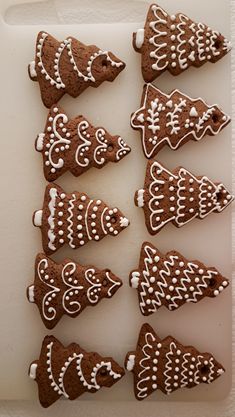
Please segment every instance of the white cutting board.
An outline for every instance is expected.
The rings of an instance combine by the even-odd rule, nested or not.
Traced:
[[[2,17],[7,4],[14,4],[13,0],[3,1],[0,6],[1,17],[0,26],[1,131],[0,176],[1,192],[0,215],[1,244],[0,257],[1,272],[0,281],[0,399],[37,399],[37,384],[27,377],[28,364],[38,357],[43,337],[51,332],[64,343],[77,342],[87,350],[96,350],[105,355],[111,355],[122,364],[127,351],[135,347],[141,324],[148,320],[162,338],[170,334],[186,345],[193,345],[202,351],[209,351],[223,364],[227,372],[210,386],[203,384],[191,390],[180,390],[168,397],[159,392],[152,395],[147,401],[213,401],[225,398],[229,393],[231,382],[231,287],[225,291],[215,300],[206,299],[196,305],[188,304],[173,313],[163,308],[147,320],[139,313],[136,291],[128,286],[128,272],[138,265],[139,253],[142,242],[147,239],[164,252],[175,248],[190,259],[199,259],[208,265],[215,265],[226,277],[231,278],[231,207],[219,215],[212,215],[203,221],[196,220],[179,230],[170,225],[154,237],[150,237],[145,227],[143,211],[134,206],[133,197],[135,190],[143,186],[146,164],[142,151],[139,133],[132,130],[129,125],[130,113],[139,107],[143,83],[140,70],[140,55],[134,52],[131,44],[132,32],[139,28],[141,24],[72,25],[10,26],[5,23]],[[104,300],[97,307],[85,310],[76,320],[64,317],[53,331],[49,332],[42,324],[37,307],[27,302],[25,289],[34,279],[34,258],[41,249],[41,232],[32,226],[31,217],[34,210],[41,207],[46,183],[43,176],[41,155],[34,151],[34,138],[44,127],[47,110],[41,103],[38,85],[28,78],[27,65],[34,57],[35,39],[39,30],[45,30],[61,40],[70,35],[76,37],[85,43],[95,43],[101,48],[111,50],[127,63],[127,67],[113,83],[105,83],[97,89],[90,88],[75,100],[68,96],[63,98],[60,103],[71,117],[81,113],[95,125],[102,125],[112,133],[120,133],[132,148],[132,153],[119,164],[109,164],[100,171],[93,169],[79,178],[74,178],[69,172],[56,182],[68,191],[81,190],[93,197],[99,197],[111,205],[118,205],[131,221],[131,226],[116,238],[108,237],[99,243],[91,243],[76,252],[64,247],[53,258],[60,262],[66,255],[82,263],[92,263],[101,268],[109,267],[124,280],[124,286],[111,301]],[[197,175],[204,174],[231,187],[231,130],[228,126],[221,134],[214,138],[207,137],[199,143],[188,143],[176,153],[165,147],[158,159],[170,168],[183,165]],[[231,114],[230,91],[230,57],[228,56],[215,65],[208,64],[200,69],[191,69],[175,78],[165,72],[154,84],[168,93],[175,87],[194,97],[201,96],[211,104],[218,102],[227,113]],[[178,0],[177,4],[169,0],[161,0],[159,4],[171,13],[182,11],[194,19],[203,21],[229,37],[230,13],[228,0],[216,0],[211,10],[211,2],[187,0]],[[128,374],[110,390],[103,389],[95,395],[85,394],[83,400],[134,401],[132,375]]]

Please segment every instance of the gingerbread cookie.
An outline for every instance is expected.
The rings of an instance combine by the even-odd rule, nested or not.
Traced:
[[[94,393],[104,387],[111,387],[125,374],[124,369],[117,364],[111,357],[103,357],[94,352],[87,352],[76,343],[72,343],[65,348],[54,336],[46,336],[43,341],[39,359],[32,362],[29,369],[29,376],[37,382],[38,386],[39,400],[42,406],[46,408],[50,406],[62,396],[66,399],[73,400],[80,396],[85,392]]]
[[[44,198],[43,208],[34,212],[33,219],[34,226],[41,228],[43,249],[47,255],[53,253],[66,243],[73,249],[81,247],[92,240],[99,241],[107,235],[116,236],[125,228],[129,225],[129,221],[121,212],[118,208],[109,208],[105,203],[100,200],[91,200],[85,193],[75,192],[67,194],[56,184],[52,183],[46,187]]]
[[[205,297],[216,297],[229,285],[229,281],[225,278],[213,267],[206,267],[202,262],[195,260],[189,261],[179,253],[175,251],[171,251],[164,255],[155,247],[151,243],[145,242],[142,246],[141,250],[138,270],[135,270],[130,273],[130,286],[138,290],[139,305],[141,313],[146,316],[150,315],[157,311],[160,307],[164,306],[171,310],[176,310],[184,304],[190,302],[197,303]]]
[[[215,183],[204,176],[195,176],[184,168],[178,167],[171,172],[165,168],[157,161],[149,160],[147,167],[144,188],[139,190],[135,194],[135,204],[144,209],[145,219],[146,225],[149,233],[153,235],[159,232],[167,223],[171,222],[177,227],[183,226],[195,218],[202,219],[206,218],[211,212],[220,213],[233,201],[234,197],[233,198],[222,183]]]
[[[126,356],[125,366],[127,370],[133,372],[134,378],[134,392],[137,400],[142,400],[146,398],[156,390],[159,389],[165,394],[169,394],[181,388],[192,388],[202,383],[210,384],[222,375],[225,371],[222,365],[209,353],[202,353],[192,346],[184,346],[171,336],[161,339],[149,324],[144,324],[141,328],[135,352],[128,352]]]
[[[231,44],[223,35],[202,23],[196,23],[185,15],[181,13],[171,16],[159,6],[156,4],[152,4],[148,12],[144,29],[139,29],[133,36],[133,45],[135,50],[141,54],[142,62],[142,73],[143,77],[146,82],[151,82],[162,73],[167,70],[173,75],[177,75],[188,69],[191,66],[200,67],[207,62],[215,63],[226,55],[231,49]]]
[[[40,133],[37,137],[35,146],[37,151],[41,152],[43,156],[44,175],[47,181],[54,181],[61,175],[68,170],[75,176],[80,175],[92,167],[101,168],[109,162],[119,162],[123,157],[129,153],[131,149],[129,148],[120,136],[111,136],[104,128],[100,127],[95,128],[82,116],[77,116],[76,118],[69,120],[67,115],[62,108],[57,105],[51,108],[48,115],[46,125],[43,133]]]
[[[150,84],[145,84],[142,95],[141,106],[131,117],[131,125],[133,128],[141,131],[143,152],[147,158],[153,158],[167,144],[172,150],[176,150],[190,140],[199,141],[207,134],[213,136],[219,133],[230,121],[230,117],[225,114],[217,105],[208,105],[200,98],[192,99],[178,90],[174,90],[171,94],[165,94],[159,89]]]
[[[58,264],[46,256],[42,253],[37,255],[35,262],[35,277],[33,285],[27,287],[27,296],[29,301],[36,304],[38,308],[43,322],[48,329],[53,329],[63,315],[66,314],[73,318],[78,316],[87,306],[95,306],[104,298],[111,298],[122,285],[122,281],[108,269],[101,270],[93,266],[83,266],[69,259],[65,259],[62,263]]]
[[[38,81],[40,87],[42,100],[45,106],[49,108],[60,100],[62,96],[66,93],[75,98],[81,94],[88,86],[97,87],[104,81],[113,81],[121,71],[125,68],[125,64],[121,61],[111,52],[103,51],[93,45],[87,46],[74,38],[70,37],[60,42],[46,32],[40,32],[37,37],[36,46],[35,60],[30,63],[28,69],[30,78],[34,81]]]

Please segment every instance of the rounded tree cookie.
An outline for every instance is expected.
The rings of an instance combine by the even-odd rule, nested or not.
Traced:
[[[220,132],[230,121],[230,117],[223,112],[217,105],[209,105],[201,98],[192,99],[178,90],[174,90],[171,94],[165,94],[159,89],[150,84],[145,84],[142,95],[141,106],[131,117],[131,126],[135,129],[140,131],[141,135],[143,151],[147,158],[153,158],[166,144],[171,150],[176,150],[191,140],[199,141],[206,135],[214,136]]]
[[[69,259],[65,259],[62,263],[57,263],[42,253],[37,255],[35,262],[35,274],[34,283],[27,288],[27,296],[29,301],[36,304],[38,308],[43,322],[48,329],[54,328],[64,314],[68,315],[72,318],[76,317],[88,306],[95,306],[104,298],[111,298],[122,285],[122,281],[108,269],[101,270],[93,266],[83,266]]]
[[[132,372],[134,377],[134,392],[137,400],[143,400],[159,388],[165,394],[169,395],[180,388],[192,388],[202,383],[210,384],[222,375],[225,371],[222,365],[209,353],[202,353],[192,346],[184,346],[171,336],[161,339],[149,324],[144,324],[141,328],[135,352],[128,352],[126,356],[125,365],[127,370]]]
[[[75,176],[79,176],[92,167],[101,168],[109,162],[118,162],[128,154],[131,150],[120,136],[112,136],[103,127],[95,127],[85,119],[82,115],[70,120],[64,110],[58,104],[51,107],[48,115],[44,132],[39,134],[36,140],[35,147],[37,151],[42,153],[44,174],[47,181],[54,181],[61,175],[68,170]]]
[[[146,82],[151,82],[162,73],[167,70],[173,75],[177,75],[188,69],[190,66],[199,67],[208,62],[215,63],[226,55],[231,49],[231,44],[222,34],[206,25],[202,23],[197,23],[185,15],[181,13],[170,15],[156,4],[152,4],[149,9],[146,19],[144,29],[139,29],[133,36],[133,46],[135,50],[141,54],[142,64],[142,73],[143,77]]]
[[[103,387],[111,387],[123,377],[124,373],[124,369],[117,364],[111,357],[103,357],[97,353],[93,352],[87,352],[76,343],[72,343],[66,347],[61,344],[59,340],[52,336],[46,336],[43,341],[39,359],[32,362],[29,368],[29,377],[35,380],[38,385],[39,400],[42,406],[46,408],[51,405],[61,397],[71,400],[74,400],[86,392],[95,393]]]
[[[160,231],[167,223],[171,222],[177,227],[182,227],[195,218],[202,219],[206,218],[211,213],[220,213],[232,202],[234,198],[228,191],[222,183],[213,182],[205,176],[196,176],[182,167],[178,167],[171,172],[158,162],[151,159],[147,165],[144,188],[139,190],[135,194],[135,203],[138,207],[142,207],[144,210],[146,226],[150,234],[154,235]]]
[[[197,303],[206,297],[215,298],[229,285],[229,281],[221,275],[217,269],[213,267],[207,267],[201,262],[197,260],[189,261],[182,255],[176,251],[171,251],[166,254],[161,253],[158,249],[149,242],[144,242],[141,249],[138,269],[130,272],[130,286],[136,289],[138,293],[140,311],[145,316],[151,315],[164,305],[171,311],[175,310],[187,303]]]
[[[40,88],[42,101],[46,107],[50,108],[53,104],[58,102],[65,93],[75,98],[81,94],[87,87],[98,87],[103,81],[113,81],[125,67],[125,63],[120,60],[111,52],[101,50],[94,45],[86,45],[72,37],[69,37],[61,42],[56,39],[46,32],[40,32],[37,37],[36,44],[35,60],[30,63],[28,67],[29,75],[32,80],[38,82]]]

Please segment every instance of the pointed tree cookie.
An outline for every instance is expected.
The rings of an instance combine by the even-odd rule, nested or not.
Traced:
[[[67,194],[56,184],[52,183],[46,187],[43,204],[43,208],[34,212],[33,219],[34,226],[41,228],[43,249],[47,255],[53,253],[66,243],[73,249],[81,247],[92,240],[99,241],[108,235],[114,236],[118,235],[121,231],[129,225],[129,221],[121,212],[117,207],[112,209],[100,200],[94,200],[88,197],[85,193],[75,192]]]
[[[184,168],[180,167],[171,172],[164,167],[157,161],[150,160],[147,165],[144,188],[139,190],[135,194],[135,204],[144,209],[145,219],[146,225],[149,233],[153,235],[159,232],[167,223],[171,222],[177,227],[183,226],[195,218],[203,219],[213,212],[218,213],[222,212],[234,199],[222,183],[213,182],[205,176],[195,176]]]
[[[228,280],[223,277],[214,267],[206,267],[202,262],[195,260],[189,261],[179,253],[175,251],[171,251],[164,255],[158,249],[146,241],[142,246],[141,250],[138,270],[130,272],[130,286],[138,290],[139,305],[141,313],[146,316],[150,315],[157,311],[160,307],[165,306],[170,310],[174,310],[189,302],[197,303],[205,297],[217,297],[229,284]]]
[[[32,362],[29,369],[29,376],[37,382],[38,386],[39,401],[44,408],[49,407],[62,396],[66,399],[73,400],[80,396],[86,392],[95,393],[103,387],[112,387],[124,374],[124,369],[117,364],[111,357],[103,357],[94,352],[87,352],[81,348],[78,344],[73,343],[65,347],[53,336],[46,336],[42,344],[41,351],[39,359]]]
[[[167,70],[173,75],[177,75],[189,68],[191,66],[200,67],[207,62],[215,63],[226,55],[231,49],[231,44],[223,35],[202,23],[196,23],[185,15],[181,13],[171,16],[159,6],[156,4],[152,4],[148,12],[144,29],[139,29],[133,36],[133,45],[135,50],[141,54],[142,60],[142,73],[143,77],[146,82],[151,82],[162,73]]]
[[[40,87],[42,100],[45,106],[49,108],[60,100],[62,96],[66,93],[75,98],[81,94],[88,86],[97,87],[104,81],[113,81],[121,71],[125,68],[125,64],[121,61],[111,52],[101,50],[93,45],[87,46],[74,38],[70,37],[61,42],[57,40],[46,32],[40,32],[37,38],[36,45],[35,60],[30,63],[28,68],[30,78],[34,81],[38,81]]]
[[[134,392],[137,400],[143,400],[159,388],[164,394],[169,394],[181,388],[192,388],[202,383],[210,384],[224,373],[224,369],[210,353],[202,353],[192,346],[184,346],[171,336],[161,339],[149,324],[144,324],[140,331],[136,349],[137,350],[127,353],[125,364],[127,370],[133,372],[134,380]]]
[[[78,316],[87,306],[95,306],[104,298],[111,298],[122,285],[122,281],[108,269],[101,270],[93,266],[83,266],[69,259],[65,259],[62,263],[58,264],[46,256],[42,253],[37,255],[35,262],[35,277],[33,285],[27,287],[27,296],[29,301],[36,304],[39,310],[43,322],[48,329],[52,329],[57,324],[61,317],[65,314],[73,318]]]
[[[214,136],[220,132],[230,121],[230,117],[225,114],[217,105],[208,105],[200,98],[192,99],[178,90],[174,90],[171,94],[164,94],[162,91],[150,84],[146,84],[143,90],[141,106],[131,117],[131,125],[133,128],[141,131],[143,152],[147,158],[153,158],[167,144],[172,150],[176,150],[190,140],[199,141],[206,135]]]
[[[77,116],[76,118],[69,120],[67,115],[62,108],[56,105],[51,108],[48,115],[44,132],[38,135],[35,144],[36,150],[42,153],[43,159],[44,174],[47,181],[54,181],[61,175],[68,170],[75,176],[80,175],[92,167],[101,168],[109,162],[118,162],[126,155],[130,152],[130,149],[120,136],[112,136],[102,127],[94,127],[82,116]]]

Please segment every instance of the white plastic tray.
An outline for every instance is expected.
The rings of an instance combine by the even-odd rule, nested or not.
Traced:
[[[98,351],[102,354],[110,354],[122,364],[126,352],[135,347],[140,325],[147,320],[139,312],[136,292],[128,286],[128,272],[137,266],[141,244],[148,239],[163,251],[174,249],[180,251],[188,258],[197,258],[209,265],[215,265],[226,277],[231,277],[231,207],[219,215],[212,215],[205,221],[195,221],[179,230],[171,226],[167,227],[155,237],[150,237],[145,229],[143,212],[134,206],[133,197],[135,190],[143,186],[146,164],[141,147],[140,135],[129,127],[130,113],[139,107],[143,83],[140,70],[140,56],[135,53],[131,45],[132,32],[139,28],[140,24],[119,24],[66,26],[60,25],[9,26],[0,21],[0,49],[1,63],[0,70],[2,107],[1,112],[1,188],[0,225],[1,229],[0,354],[0,399],[37,399],[37,385],[27,377],[28,364],[39,355],[42,339],[48,332],[42,324],[37,308],[26,301],[25,289],[33,280],[33,268],[35,255],[41,250],[41,233],[31,225],[32,211],[41,207],[46,183],[43,176],[41,156],[34,151],[34,139],[44,126],[47,111],[41,103],[38,86],[29,80],[27,72],[27,63],[34,58],[35,39],[38,31],[44,29],[59,39],[72,35],[87,43],[95,43],[102,48],[110,49],[127,63],[127,67],[112,84],[106,83],[97,89],[90,88],[78,98],[64,97],[60,102],[71,117],[83,113],[92,123],[103,125],[111,132],[121,134],[132,148],[132,153],[117,165],[108,165],[100,171],[94,169],[77,179],[68,173],[56,182],[68,191],[83,190],[91,196],[102,198],[111,205],[118,205],[131,221],[131,226],[117,238],[107,238],[98,244],[94,243],[76,251],[65,248],[56,254],[54,259],[60,262],[67,255],[82,263],[93,263],[100,267],[109,267],[124,280],[124,286],[111,301],[104,301],[93,309],[88,309],[77,319],[63,318],[52,333],[66,344],[73,341],[80,343],[84,348]],[[210,386],[202,385],[190,390],[179,390],[169,397],[158,392],[145,401],[216,401],[227,397],[231,384],[231,287],[215,300],[206,299],[196,305],[186,305],[174,313],[163,309],[148,319],[161,337],[171,334],[185,344],[191,344],[203,351],[211,351],[228,371]],[[196,174],[205,174],[215,180],[221,180],[231,189],[231,128],[227,127],[221,134],[214,138],[207,137],[200,143],[189,143],[175,153],[166,148],[159,154],[159,160],[171,169],[181,164]],[[213,66],[209,64],[200,69],[191,69],[175,79],[165,72],[154,84],[168,92],[177,87],[192,97],[202,96],[209,103],[219,103],[227,113],[231,113],[230,92],[230,57],[228,56]],[[182,11],[198,21],[204,21],[229,37],[229,2],[222,0],[213,3],[213,13],[210,2],[181,0],[174,4],[169,0],[161,0],[161,5],[171,12]],[[134,401],[132,374],[128,374],[110,390],[102,390],[94,396],[85,393],[82,399],[92,401]],[[2,12],[5,5],[1,2]]]

